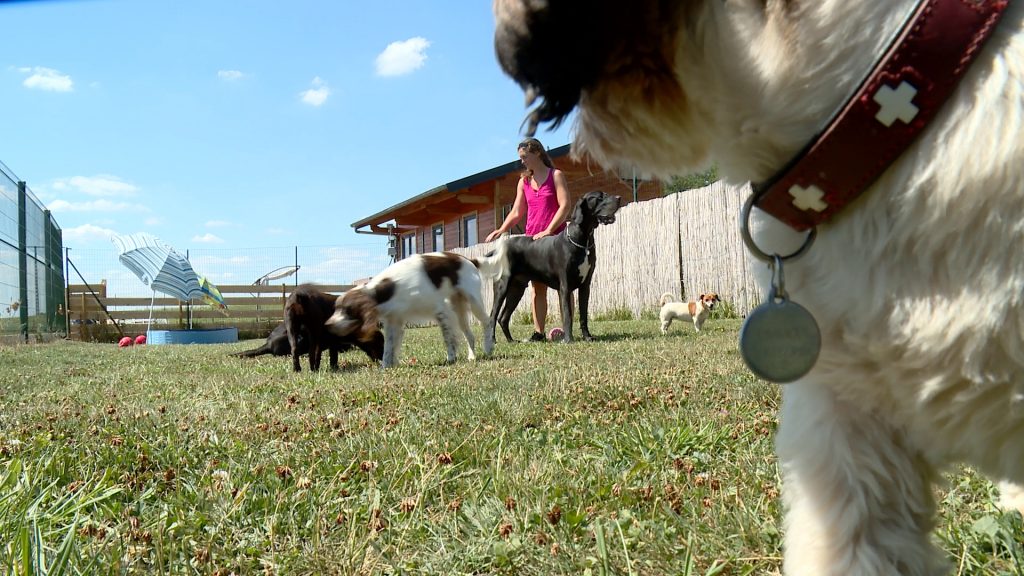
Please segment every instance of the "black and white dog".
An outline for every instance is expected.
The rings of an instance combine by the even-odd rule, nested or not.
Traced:
[[[584,340],[591,340],[588,324],[588,311],[590,287],[596,261],[593,234],[598,225],[613,223],[621,202],[621,197],[594,191],[588,193],[576,203],[566,228],[560,234],[535,240],[528,236],[505,236],[499,240],[492,257],[500,259],[499,276],[495,283],[494,300],[490,317],[490,333],[494,333],[496,323],[500,325],[507,340],[513,341],[509,328],[509,322],[530,281],[538,281],[558,291],[564,335],[563,342],[572,342],[572,292],[578,290],[580,329]]]

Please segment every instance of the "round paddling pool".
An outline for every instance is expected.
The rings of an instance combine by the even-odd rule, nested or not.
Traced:
[[[238,341],[238,331],[236,327],[208,329],[174,330],[151,330],[147,338],[147,344],[152,345],[175,344],[201,344],[232,343]]]

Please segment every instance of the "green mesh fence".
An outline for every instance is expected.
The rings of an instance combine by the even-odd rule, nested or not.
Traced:
[[[44,339],[53,335],[66,333],[66,322],[64,304],[64,268],[61,230],[50,213],[34,195],[24,182],[20,181],[6,166],[0,163],[0,339],[12,340]]]

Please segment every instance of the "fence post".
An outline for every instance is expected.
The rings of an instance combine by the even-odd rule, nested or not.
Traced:
[[[70,271],[69,267],[70,259],[70,246],[64,249],[65,260],[63,268],[64,270],[64,306],[65,326],[67,338],[71,339],[70,287]]]
[[[19,306],[21,331],[24,341],[28,343],[28,286],[27,263],[27,200],[26,183],[18,180],[17,184],[18,194],[18,248],[19,270]]]

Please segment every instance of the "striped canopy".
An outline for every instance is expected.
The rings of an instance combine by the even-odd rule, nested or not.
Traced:
[[[119,252],[119,261],[131,271],[153,290],[173,296],[182,301],[186,301],[204,296],[197,275],[186,258],[152,235],[141,233],[123,236],[113,236],[112,240]]]

